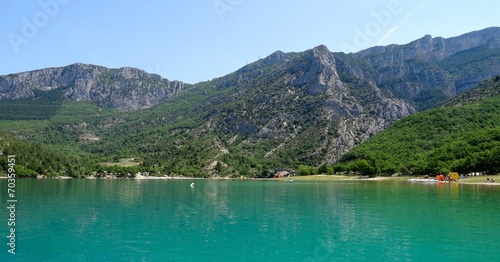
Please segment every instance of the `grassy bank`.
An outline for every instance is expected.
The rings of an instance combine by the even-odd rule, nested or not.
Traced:
[[[494,176],[474,176],[464,179],[460,179],[459,182],[465,184],[479,184],[486,183],[486,178],[493,178],[495,181],[495,183],[487,183],[490,184],[495,184],[500,185],[500,175],[496,175]]]

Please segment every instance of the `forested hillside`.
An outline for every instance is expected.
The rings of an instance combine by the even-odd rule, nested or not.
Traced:
[[[58,89],[48,91],[34,90],[34,97],[15,99],[2,99],[0,103],[0,119],[15,120],[32,120],[49,119],[55,115],[64,102],[63,90]]]
[[[6,173],[9,167],[7,159],[8,155],[13,155],[15,160],[14,170],[17,177],[36,177],[37,175],[54,176],[67,176],[76,177],[85,176],[89,170],[95,170],[97,166],[96,163],[87,157],[75,155],[68,155],[58,151],[49,149],[42,145],[29,143],[21,140],[15,137],[10,133],[0,130],[0,173]]]
[[[478,87],[451,100],[444,107],[429,110],[409,116],[397,122],[387,129],[373,137],[343,156],[339,164],[335,165],[337,172],[343,170],[360,172],[369,175],[384,174],[389,175],[396,173],[419,175],[442,173],[453,171],[464,173],[476,172],[495,173],[500,172],[500,76],[485,82]]]

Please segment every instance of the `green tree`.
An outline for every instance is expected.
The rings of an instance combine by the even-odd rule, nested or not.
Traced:
[[[329,173],[328,170],[328,166],[326,164],[322,164],[318,169],[318,173],[321,174],[325,174]]]
[[[302,176],[306,176],[310,175],[310,168],[308,166],[304,165],[300,165],[298,169],[298,171],[297,175]]]

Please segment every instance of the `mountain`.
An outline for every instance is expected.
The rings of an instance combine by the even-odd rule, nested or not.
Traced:
[[[391,45],[383,47],[375,47],[353,54],[350,58],[358,62],[359,68],[383,90],[392,93],[397,97],[411,101],[415,105],[417,110],[421,110],[431,108],[448,99],[479,84],[483,81],[497,75],[500,71],[500,28],[494,27],[446,39],[439,37],[433,38],[429,35],[405,45]]]
[[[381,173],[391,174],[396,173],[419,175],[432,175],[454,171],[464,174],[474,172],[481,172],[493,174],[500,172],[500,75],[492,79],[486,81],[477,87],[450,100],[442,107],[428,110],[404,118],[378,134],[364,142],[342,157],[341,164],[336,166],[336,170],[361,172],[370,175]]]
[[[155,74],[149,74],[141,70],[127,67],[116,69],[109,69],[104,67],[77,63],[64,67],[42,69],[33,71],[7,75],[0,77],[0,101],[8,99],[13,100],[32,98],[37,98],[40,91],[52,91],[61,92],[67,99],[76,101],[87,100],[91,101],[102,107],[116,108],[125,111],[131,111],[148,108],[168,100],[186,88],[190,86],[178,81],[169,81]]]
[[[371,48],[354,54],[334,53],[322,45],[306,51],[294,53],[276,52],[223,77],[191,85],[169,80],[133,68],[110,69],[97,66],[77,64],[59,68],[50,68],[0,77],[0,119],[0,127],[26,140],[102,162],[112,162],[121,159],[139,159],[142,169],[157,173],[193,175],[231,175],[266,176],[271,169],[290,167],[294,168],[302,164],[313,166],[330,165],[357,145],[404,117],[425,109],[439,106],[443,102],[499,73],[500,28],[490,28],[449,39],[426,37],[407,44]],[[43,119],[20,122],[20,119]]]
[[[319,46],[313,49],[300,53],[286,54],[278,51],[266,58],[244,67],[230,75],[213,82],[216,89],[234,88],[231,93],[209,98],[201,105],[202,119],[209,121],[223,134],[243,135],[253,143],[261,141],[273,141],[274,146],[267,148],[262,157],[272,159],[293,159],[295,163],[306,162],[320,163],[325,162],[331,163],[355,145],[390,125],[394,121],[415,111],[407,102],[382,92],[373,82],[360,76],[350,84],[342,81],[338,71],[356,77],[356,70],[338,59],[324,46]]]

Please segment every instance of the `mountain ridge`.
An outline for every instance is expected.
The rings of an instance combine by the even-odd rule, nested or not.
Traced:
[[[403,60],[420,59],[433,61],[442,60],[463,51],[485,45],[489,45],[490,48],[500,48],[500,27],[490,27],[485,29],[469,32],[461,35],[448,38],[439,37],[433,37],[430,35],[426,35],[419,39],[410,42],[410,43],[399,45],[393,44],[386,46],[380,46],[368,48],[355,53],[360,56],[365,56],[372,55],[375,53],[387,53],[388,50],[403,46],[408,47],[408,52],[402,52],[402,55],[398,58]]]
[[[446,38],[426,36],[404,45],[391,45],[384,47],[373,47],[353,54],[354,59],[363,61],[360,67],[367,72],[380,88],[401,98],[406,98],[414,103],[418,110],[427,109],[477,85],[483,81],[496,75],[500,70],[500,57],[498,51],[500,47],[500,27],[492,27],[450,38]],[[426,102],[432,97],[439,98],[431,104]]]
[[[139,69],[127,67],[112,69],[100,66],[77,63],[62,67],[54,67],[7,75],[0,77],[0,99],[15,99],[26,98],[34,96],[34,90],[49,91],[55,89],[63,89],[64,95],[71,100],[90,100],[101,106],[120,109],[124,111],[131,111],[148,108],[169,99],[179,93],[185,87],[191,86],[178,81],[170,81],[155,74],[151,74]]]
[[[427,99],[426,94],[437,89],[443,100],[471,88],[487,78],[493,77],[500,68],[499,59],[489,58],[490,65],[466,74],[445,68],[446,60],[462,52],[467,52],[476,48],[483,48],[484,53],[488,50],[500,49],[500,27],[491,27],[449,38],[435,37],[428,35],[404,45],[377,46],[349,54],[330,52],[326,46],[320,45],[304,52],[315,51],[319,60],[323,59],[320,54],[332,53],[336,57],[350,57],[345,62],[364,72],[364,77],[375,82],[378,87],[400,98],[406,98],[410,100]],[[127,67],[112,69],[90,64],[75,63],[67,66],[46,68],[0,76],[0,100],[5,98],[14,99],[32,97],[34,89],[49,90],[56,88],[67,88],[64,95],[71,100],[91,100],[99,105],[129,111],[145,109],[169,100],[184,89],[201,84],[188,84],[175,80],[171,81],[155,74],[151,74],[139,69]],[[221,78],[240,73],[255,72],[248,77],[258,77],[258,68],[280,66],[301,53],[285,53],[279,50],[262,59],[247,65]],[[425,67],[431,67],[430,72],[423,72],[428,76],[422,80],[414,79],[416,74],[422,74],[422,62]],[[411,83],[397,83],[408,76]],[[335,68],[335,63],[330,63],[326,67]],[[499,52],[495,52],[492,56],[497,57]],[[422,109],[429,108],[425,104]],[[413,106],[420,107],[418,103]],[[480,77],[471,76],[475,74]],[[440,88],[435,87],[442,84]],[[22,79],[12,79],[17,77]]]
[[[0,97],[0,104],[16,106],[20,115],[28,108],[37,113],[44,106],[36,103],[54,97],[58,99],[51,110],[52,114],[39,117],[47,122],[16,122],[11,113],[10,121],[0,121],[0,128],[5,128],[21,137],[57,148],[71,149],[98,162],[118,158],[139,158],[144,168],[154,173],[205,175],[229,175],[263,176],[270,168],[293,167],[303,164],[314,166],[333,164],[353,148],[404,117],[426,109],[440,106],[443,102],[491,77],[500,73],[500,51],[495,42],[500,35],[499,29],[489,29],[482,32],[460,36],[459,41],[483,44],[463,51],[464,44],[456,44],[454,52],[438,61],[433,58],[417,60],[423,53],[412,47],[416,42],[433,42],[432,38],[426,37],[406,45],[393,45],[382,53],[379,46],[360,54],[332,53],[326,46],[320,45],[302,52],[286,53],[279,51],[224,76],[191,85],[165,79],[134,68],[109,69],[92,65],[76,64],[68,67],[20,73],[26,79],[24,87],[18,73],[0,77]],[[17,98],[8,94],[14,90],[21,90],[25,98]],[[405,52],[411,60],[400,59]],[[422,49],[430,46],[418,44]],[[487,40],[478,41],[479,36]]]

